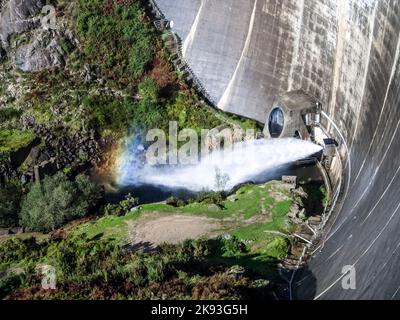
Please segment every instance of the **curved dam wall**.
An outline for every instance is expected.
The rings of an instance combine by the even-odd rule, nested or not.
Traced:
[[[338,204],[339,211],[335,214],[327,228],[323,243],[315,252],[307,270],[298,273],[293,285],[294,297],[302,299],[400,299],[400,293],[400,199],[400,60],[400,2],[395,0],[162,0],[155,1],[168,19],[174,21],[173,30],[182,38],[182,48],[185,58],[219,108],[234,113],[265,122],[275,98],[288,91],[302,90],[322,101],[324,113],[331,118],[333,123],[325,121],[324,126],[342,144],[340,149],[345,169],[346,187]],[[345,266],[353,266],[356,272],[356,289],[345,290],[341,285],[344,278],[342,271]]]

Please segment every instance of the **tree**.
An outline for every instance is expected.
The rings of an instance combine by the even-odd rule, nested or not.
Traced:
[[[74,219],[87,215],[92,208],[96,205],[101,197],[101,189],[95,184],[91,182],[87,176],[78,176],[75,181],[70,181],[63,173],[59,173],[52,177],[46,177],[41,184],[37,184],[33,185],[23,202],[20,217],[20,221],[21,225],[33,231],[49,232]]]
[[[139,85],[138,90],[139,88],[139,93],[142,98],[151,102],[156,103],[158,99],[158,89],[156,84],[155,81],[149,78],[145,78]]]
[[[4,227],[6,228],[10,227],[14,227],[18,225],[18,214],[20,209],[21,191],[18,187],[12,184],[7,184],[4,188],[0,188],[0,227]]]
[[[217,191],[224,191],[230,179],[229,175],[225,173],[222,173],[220,169],[217,166],[215,169],[215,187]]]

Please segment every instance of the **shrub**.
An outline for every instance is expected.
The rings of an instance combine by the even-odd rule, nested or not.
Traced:
[[[221,209],[225,209],[224,200],[225,202],[225,197],[223,193],[219,192],[205,192],[199,194],[196,199],[190,200],[190,202],[198,202],[206,204],[212,204],[217,206]]]
[[[320,186],[319,191],[322,196],[322,203],[325,208],[329,203],[329,195],[327,189],[325,185],[321,185],[321,188]]]
[[[167,112],[170,119],[179,119],[179,129],[190,128],[194,129],[200,133],[200,129],[211,129],[219,126],[224,123],[214,115],[210,110],[199,104],[195,97],[189,93],[181,91],[175,97],[172,102],[167,105]]]
[[[0,299],[3,299],[14,290],[19,287],[20,287],[22,283],[21,278],[19,275],[14,274],[10,274],[0,278]]]
[[[283,238],[277,238],[268,244],[263,253],[269,255],[267,256],[273,257],[279,259],[281,259],[287,256],[289,249],[289,245],[287,240]]]
[[[124,250],[113,240],[89,239],[83,235],[72,237],[62,241],[46,240],[38,244],[34,239],[24,240],[8,240],[0,243],[0,262],[6,260],[8,264],[0,264],[0,271],[7,267],[9,271],[0,281],[0,297],[23,299],[139,299],[161,298],[174,299],[191,298],[194,292],[198,287],[203,294],[198,297],[240,298],[244,298],[253,291],[252,287],[257,285],[262,288],[253,293],[257,295],[267,288],[258,281],[254,282],[247,278],[233,279],[231,275],[232,269],[215,261],[210,254],[208,241],[196,240],[177,245],[163,245],[156,250],[149,253],[141,253]],[[57,291],[38,290],[42,278],[37,276],[37,266],[44,263],[53,266],[57,273]],[[19,273],[20,277],[13,275],[12,270]],[[205,286],[204,292],[201,288]]]
[[[150,100],[144,99],[134,104],[134,118],[132,123],[133,127],[142,129],[155,128],[166,128],[168,123],[167,119],[163,115],[162,110],[159,105]]]
[[[135,44],[136,45],[131,48],[129,66],[133,73],[135,77],[138,77],[144,73],[146,67],[153,58],[152,41],[149,39],[143,38]]]
[[[222,239],[223,247],[222,245],[223,256],[226,257],[238,257],[242,254],[248,252],[248,249],[246,245],[240,240],[235,236],[230,236],[230,237]]]
[[[145,263],[143,259],[134,259],[132,263],[128,265],[127,269],[129,274],[128,278],[130,282],[132,282],[135,286],[139,286],[140,287],[145,285],[147,281],[147,273]]]
[[[135,79],[139,79],[143,74],[149,64],[153,60],[154,50],[154,44],[153,31],[150,24],[146,21],[144,13],[138,2],[129,1],[122,5],[114,3],[107,6],[107,1],[97,0],[80,0],[77,11],[76,22],[77,30],[84,43],[84,53],[93,63],[103,67],[103,72],[110,78],[120,81],[124,78],[128,83],[127,74],[132,75]]]
[[[18,214],[20,210],[20,201],[22,196],[22,192],[16,185],[9,184],[2,188],[0,186],[0,227],[13,227],[18,225]]]
[[[27,261],[32,260],[37,260],[44,256],[46,252],[47,248],[47,243],[38,243],[35,238],[32,237],[27,239],[22,240],[17,238],[12,238],[0,243],[0,269],[4,269],[6,267],[12,266],[13,264],[21,262],[23,260]]]
[[[131,122],[133,108],[129,100],[121,101],[108,96],[96,95],[89,95],[83,99],[84,116],[90,128],[99,129],[100,133],[106,130],[110,130],[114,132],[124,132]]]
[[[22,112],[11,107],[8,108],[0,109],[0,123],[4,123],[10,120],[18,118],[21,116]]]
[[[174,207],[183,207],[187,205],[188,203],[187,201],[179,199],[179,198],[172,196],[166,200],[166,204],[171,206]]]
[[[70,181],[63,173],[59,173],[52,177],[46,177],[41,184],[34,184],[22,204],[22,208],[20,216],[20,221],[21,225],[33,231],[49,232],[59,227],[63,224],[75,218],[83,217],[96,205],[101,197],[101,190],[97,185],[91,182],[88,177],[81,175],[77,177],[75,181]]]
[[[124,201],[123,199],[120,203],[116,204],[107,204],[104,209],[104,212],[106,216],[111,215],[122,216],[126,214],[136,206],[138,205],[139,201],[139,199],[131,196],[132,195],[128,195]]]
[[[170,206],[176,207],[180,207],[178,205],[179,199],[176,197],[172,196],[170,197],[166,200],[166,204]]]
[[[153,255],[149,255],[145,260],[144,264],[147,272],[147,278],[150,283],[153,282],[161,282],[165,277],[166,265],[164,261],[158,257]]]
[[[203,240],[185,240],[181,246],[182,250],[187,254],[186,260],[197,259],[201,259],[206,257],[210,255],[211,251],[210,246],[208,242]]]
[[[48,250],[48,258],[52,265],[54,265],[58,271],[58,275],[61,280],[84,280],[88,281],[98,278],[106,279],[122,262],[122,252],[120,247],[112,241],[100,240],[90,240],[83,236],[80,238],[65,240],[59,243],[52,243]]]
[[[158,89],[156,84],[155,81],[149,78],[145,78],[139,85],[139,93],[141,97],[145,100],[156,103],[158,99]]]

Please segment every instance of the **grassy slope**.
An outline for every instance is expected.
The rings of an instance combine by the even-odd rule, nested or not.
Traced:
[[[269,271],[265,263],[276,258],[282,258],[287,255],[289,247],[286,235],[294,228],[287,221],[287,215],[294,204],[294,200],[287,188],[276,182],[270,182],[263,185],[247,185],[242,187],[233,195],[224,201],[225,210],[220,209],[216,206],[202,203],[194,203],[181,207],[175,207],[162,203],[142,205],[139,209],[122,217],[110,216],[103,217],[95,221],[84,224],[77,228],[75,235],[87,234],[88,238],[112,238],[123,244],[127,244],[128,227],[127,222],[135,220],[143,216],[156,213],[160,215],[199,215],[221,220],[226,233],[237,237],[248,245],[249,252],[238,258],[230,259],[216,255],[215,259],[234,265],[241,264],[252,268],[261,273]]]
[[[35,138],[35,136],[33,132],[29,130],[22,131],[18,130],[11,130],[5,129],[0,131],[0,153],[7,153],[14,152],[31,144]]]

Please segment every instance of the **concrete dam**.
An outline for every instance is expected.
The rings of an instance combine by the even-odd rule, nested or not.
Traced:
[[[155,0],[157,6],[181,40],[182,55],[215,105],[220,109],[266,123],[270,117],[282,118],[280,114],[271,112],[289,92],[291,111],[300,105],[318,103],[321,109],[321,126],[326,134],[336,140],[338,158],[331,171],[335,194],[335,203],[318,247],[313,252],[307,268],[297,272],[291,284],[293,299],[400,299],[400,199],[399,195],[400,185],[400,2],[396,0]],[[356,279],[356,288],[344,288],[342,284],[345,275],[343,271],[346,266],[354,268]],[[303,95],[311,97],[308,103]]]

